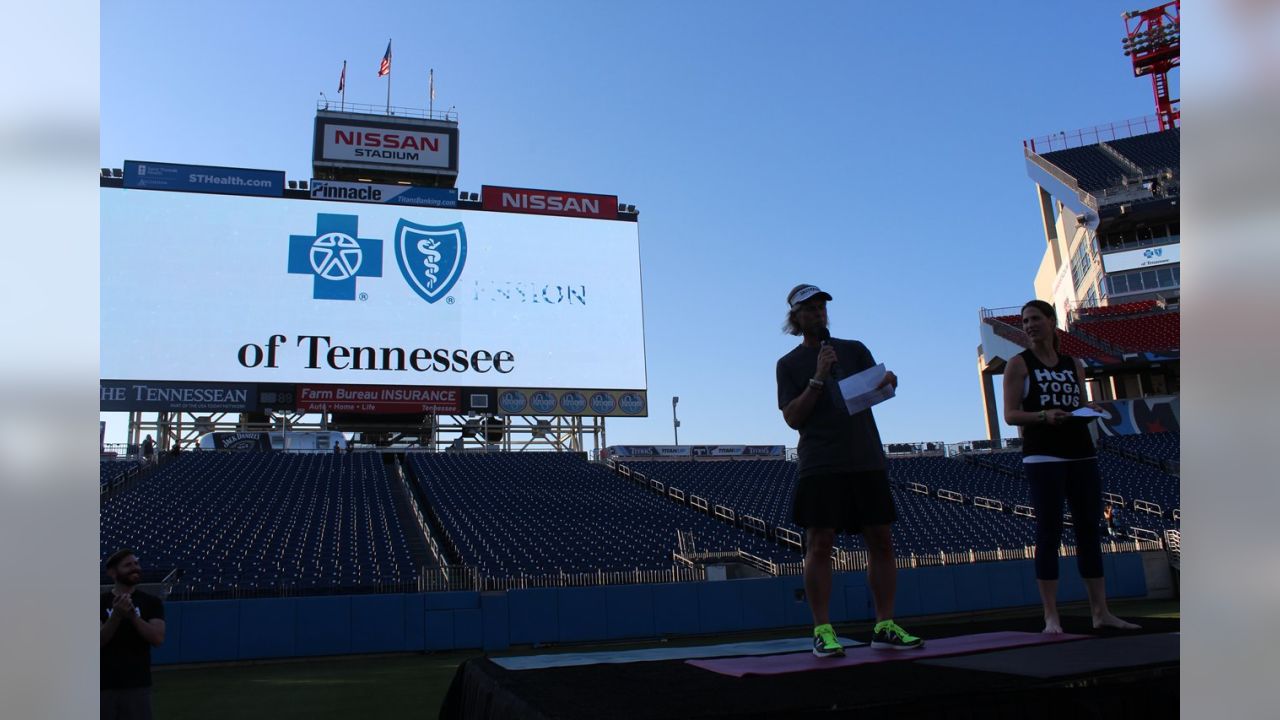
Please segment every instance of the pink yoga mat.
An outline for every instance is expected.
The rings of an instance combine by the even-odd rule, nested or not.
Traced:
[[[817,670],[833,669],[886,661],[905,661],[984,651],[1083,639],[1091,636],[1067,634],[1050,635],[1039,633],[1005,631],[927,640],[923,648],[912,650],[878,650],[865,646],[848,649],[845,657],[831,658],[817,658],[810,652],[760,656],[696,660],[688,660],[688,664],[723,675],[738,677],[749,675],[772,675]]]

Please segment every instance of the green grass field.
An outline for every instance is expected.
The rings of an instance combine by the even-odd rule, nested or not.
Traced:
[[[465,660],[481,654],[477,652],[372,656],[159,668],[154,673],[153,704],[158,720],[275,720],[283,718],[307,718],[311,720],[364,720],[436,717],[457,667]],[[912,619],[907,627],[928,638],[930,628],[1007,619],[1025,622],[1038,616],[1038,607],[920,619]],[[1113,601],[1113,611],[1125,618],[1179,618],[1178,601]],[[807,627],[703,637],[678,638],[662,644],[672,646],[805,636]],[[513,648],[502,655],[515,655],[586,651],[607,647],[612,650],[658,646],[659,640],[645,642],[547,648]],[[1087,606],[1077,603],[1063,606],[1064,621],[1087,616]],[[836,628],[857,638],[869,633],[868,623],[841,624]]]

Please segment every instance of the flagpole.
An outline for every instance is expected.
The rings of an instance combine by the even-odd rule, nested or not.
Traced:
[[[390,115],[390,96],[392,73],[392,59],[390,55],[391,53],[391,40],[389,39],[387,52],[388,56],[388,70],[387,75],[388,79],[387,83],[387,114]]]
[[[345,74],[347,63],[345,59],[342,74],[342,78],[341,107],[341,111],[345,112]]]
[[[429,118],[433,117],[434,87],[433,68],[429,70]]]

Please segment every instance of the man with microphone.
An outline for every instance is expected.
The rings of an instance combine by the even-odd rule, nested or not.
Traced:
[[[836,532],[862,533],[868,549],[868,583],[875,606],[876,621],[871,647],[883,649],[911,649],[923,647],[923,640],[906,632],[892,620],[896,587],[896,566],[890,527],[897,517],[889,483],[887,465],[875,419],[870,408],[850,416],[837,386],[839,380],[877,365],[870,352],[861,342],[829,337],[827,304],[833,297],[812,284],[800,284],[787,293],[789,309],[784,331],[803,337],[802,343],[777,361],[778,403],[787,425],[801,433],[798,445],[798,478],[793,502],[792,521],[805,529],[804,585],[814,622],[813,654],[819,657],[844,655],[829,617],[832,576],[831,556]],[[897,386],[897,376],[888,371],[881,384]]]

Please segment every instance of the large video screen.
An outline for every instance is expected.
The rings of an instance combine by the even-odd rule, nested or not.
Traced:
[[[637,223],[495,212],[256,197],[105,188],[101,192],[101,377],[145,380],[531,388],[578,388],[647,389]]]

